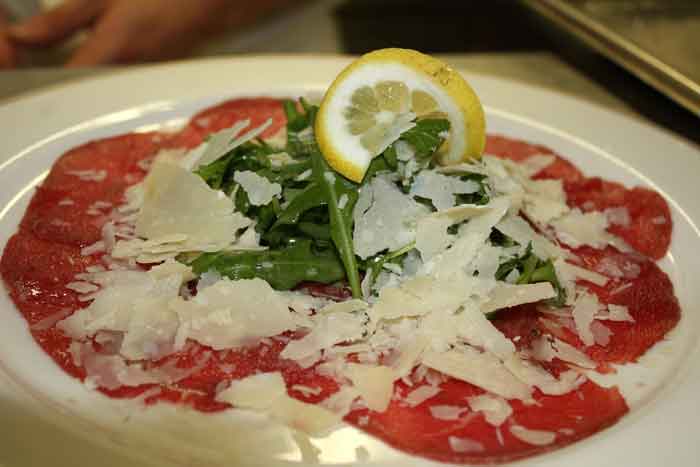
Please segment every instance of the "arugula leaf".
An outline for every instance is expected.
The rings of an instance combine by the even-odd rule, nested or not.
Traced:
[[[504,234],[500,231],[494,227],[491,232],[489,239],[492,245],[501,247],[506,248],[512,247],[518,245],[512,238]]]
[[[305,181],[297,182],[295,179],[304,172],[311,169],[311,161],[309,160],[293,163],[282,166],[258,171],[258,175],[265,177],[271,182],[283,185],[295,185],[309,183]]]
[[[318,149],[314,149],[311,155],[314,180],[322,188],[327,204],[330,217],[330,231],[332,239],[344,264],[348,280],[352,291],[353,297],[358,298],[362,297],[357,263],[354,252],[352,237],[352,212],[359,196],[358,185],[346,179],[332,170],[328,165]],[[339,205],[339,201],[342,196],[346,195],[347,199],[342,209]]]
[[[302,214],[310,209],[326,203],[322,187],[317,182],[311,182],[300,193],[296,194],[289,204],[280,214],[272,229],[274,229],[284,224],[297,224]]]
[[[205,182],[213,189],[220,189],[223,184],[224,178],[230,159],[233,155],[231,152],[230,154],[220,158],[209,164],[200,167],[194,172],[204,179]]]
[[[384,264],[389,263],[401,264],[408,253],[415,248],[415,241],[414,241],[397,250],[393,251],[394,252],[381,253],[371,257],[366,260],[363,265],[368,274],[372,274],[371,280],[371,284],[373,284],[381,271]]]
[[[327,284],[342,280],[345,276],[344,266],[335,251],[331,249],[316,251],[312,248],[312,240],[305,239],[294,242],[287,248],[275,250],[257,251],[205,253],[196,258],[191,264],[195,274],[199,275],[210,270],[215,270],[220,274],[233,280],[259,278],[267,281],[275,290],[288,290],[305,281],[321,282]]]
[[[479,184],[479,189],[477,192],[466,194],[458,194],[456,197],[456,204],[471,204],[484,205],[489,203],[490,199],[487,187],[487,181],[488,177],[486,175],[468,172],[463,172],[452,175],[455,176],[459,176],[460,180],[465,181],[471,180]]]
[[[557,278],[553,263],[551,259],[549,259],[542,264],[531,274],[531,283],[544,282],[550,282],[557,293],[557,296],[548,301],[553,307],[563,307],[566,303],[566,290],[562,287]]]
[[[446,119],[423,119],[416,122],[416,126],[408,130],[401,135],[399,139],[409,143],[414,149],[416,159],[422,160],[428,158],[432,158],[433,155],[446,139],[440,135],[448,132],[450,128],[450,122]]]
[[[309,105],[304,99],[299,100],[304,112],[299,112],[296,102],[289,100],[283,103],[285,114],[287,118],[287,141],[286,152],[291,156],[296,158],[310,154],[316,144],[311,134],[306,135],[302,133],[308,131],[313,125],[318,108],[314,106]]]
[[[221,189],[229,195],[236,185],[233,181],[233,175],[235,171],[249,170],[255,172],[260,172],[271,167],[271,164],[267,156],[273,151],[270,147],[248,142],[236,148],[225,155],[209,164],[197,168],[194,172],[202,177],[209,186],[214,189]]]
[[[324,224],[319,224],[312,222],[302,222],[304,221],[298,223],[298,230],[302,233],[314,239],[318,242],[320,240],[325,241],[329,241],[332,239],[331,236],[330,225],[326,223]]]
[[[509,275],[511,271],[516,270],[521,274],[524,269],[523,265],[530,257],[534,257],[537,259],[532,252],[532,245],[533,244],[529,243],[525,251],[521,256],[513,258],[499,265],[495,275],[496,280],[503,281]]]
[[[557,296],[549,300],[549,303],[555,306],[563,306],[566,301],[566,292],[559,282],[551,259],[545,261],[537,257],[532,250],[532,243],[529,243],[525,251],[521,256],[513,258],[501,264],[497,270],[495,276],[497,280],[504,280],[512,270],[518,270],[519,274],[516,284],[527,284],[545,282],[549,282],[557,293]]]

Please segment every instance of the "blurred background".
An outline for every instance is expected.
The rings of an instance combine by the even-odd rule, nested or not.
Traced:
[[[238,54],[301,53],[306,54],[329,53],[359,54],[382,47],[404,47],[447,56],[454,66],[553,88],[653,122],[700,144],[700,0],[247,0],[0,0],[0,99],[45,84],[86,75],[108,72],[112,67],[158,61]]]

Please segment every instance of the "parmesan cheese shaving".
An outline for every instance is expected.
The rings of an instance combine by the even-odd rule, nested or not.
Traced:
[[[166,237],[174,234],[185,235],[186,239],[180,247],[184,251],[198,250],[203,251],[217,251],[225,248],[235,241],[237,231],[250,225],[251,220],[234,211],[233,201],[221,192],[213,190],[198,176],[176,165],[157,160],[144,183],[144,195],[143,204],[136,223],[136,235],[148,239],[156,239]]]
[[[512,425],[510,428],[510,432],[518,439],[526,443],[537,446],[545,446],[553,443],[556,439],[556,433],[548,431],[528,429],[519,425]]]
[[[457,177],[444,175],[432,170],[422,170],[415,178],[410,191],[410,195],[419,197],[431,200],[434,207],[439,211],[445,210],[455,206],[456,194],[468,194],[477,192],[480,187],[478,183],[472,180],[463,181]]]
[[[422,358],[422,364],[460,380],[468,382],[507,399],[513,399],[530,400],[531,390],[528,385],[515,378],[513,374],[504,367],[501,361],[491,354],[467,347],[460,348],[441,353],[430,351],[425,352]]]
[[[482,214],[484,210],[482,207],[474,205],[462,205],[457,207],[451,208],[436,212],[421,218],[417,221],[416,240],[416,248],[420,253],[423,261],[429,261],[436,255],[442,252],[448,248],[452,242],[454,236],[447,233],[447,229],[452,225],[462,222],[472,217]]]
[[[387,408],[393,395],[394,382],[398,377],[394,370],[385,366],[375,366],[350,363],[347,367],[345,374],[351,382],[362,398],[369,409],[378,412],[384,412]]]
[[[428,385],[424,385],[415,389],[406,395],[402,400],[410,407],[415,407],[430,399],[442,391],[439,387],[432,386]]]
[[[279,373],[263,373],[232,382],[231,386],[217,395],[217,400],[229,403],[236,407],[257,410],[263,410],[272,418],[286,425],[310,435],[323,435],[342,421],[339,416],[320,406],[299,401],[288,396],[284,381]]]
[[[424,273],[431,274],[437,278],[443,280],[456,275],[462,275],[467,264],[471,262],[490,235],[492,229],[506,213],[511,203],[505,198],[498,198],[492,200],[489,204],[481,208],[482,214],[473,218],[461,228],[457,238],[450,249],[436,256],[430,261],[425,263],[422,269]]]
[[[267,178],[263,177],[252,171],[239,171],[234,173],[234,179],[245,191],[251,204],[255,206],[260,206],[265,205],[271,202],[273,198],[281,196],[281,184],[270,182]]]
[[[429,407],[429,410],[433,418],[447,421],[451,421],[458,420],[464,412],[470,411],[465,407],[454,406],[446,405],[434,405]]]
[[[340,311],[331,313],[318,314],[311,318],[314,326],[310,333],[298,340],[290,341],[281,353],[280,357],[299,361],[317,354],[321,350],[328,349],[339,343],[354,341],[361,338],[367,331],[368,316],[363,313],[357,313]]]
[[[513,412],[513,409],[505,399],[488,394],[483,394],[478,396],[468,397],[467,401],[471,409],[476,412],[482,412],[487,423],[497,427],[502,425],[510,416]]]
[[[170,308],[177,313],[180,323],[176,337],[176,347],[181,349],[188,337],[215,349],[234,348],[264,337],[270,337],[296,328],[295,322],[282,296],[276,293],[267,282],[257,279],[232,281],[228,279],[223,279],[205,289],[189,301],[178,298],[170,302]],[[241,301],[239,297],[247,297]]]
[[[403,193],[391,182],[379,176],[375,176],[369,184],[362,187],[358,201],[355,206],[353,212],[355,223],[353,237],[354,252],[363,259],[384,250],[394,251],[414,241],[416,229],[416,220],[427,213],[427,208],[414,201],[411,197]]]
[[[599,305],[597,297],[595,295],[588,293],[582,293],[576,300],[573,307],[572,314],[577,332],[581,340],[586,346],[592,346],[595,342],[591,329],[591,325],[599,309]]]
[[[602,248],[611,242],[612,235],[607,233],[608,221],[604,214],[598,211],[583,213],[579,209],[574,209],[562,217],[551,222],[556,232],[557,236],[561,241],[574,248],[586,245],[596,248]]]
[[[598,313],[594,318],[601,320],[620,321],[629,322],[633,322],[635,321],[629,312],[629,310],[626,306],[611,304],[607,304],[607,313]]]
[[[499,222],[496,227],[500,232],[516,241],[524,249],[528,244],[532,244],[534,254],[540,258],[554,258],[565,257],[565,252],[560,248],[545,237],[539,234],[523,219],[516,215],[508,215]]]
[[[550,362],[555,358],[575,365],[582,368],[591,369],[595,368],[596,364],[584,353],[567,343],[557,338],[551,339],[546,336],[542,336],[532,343],[532,356],[537,360]]]
[[[448,436],[448,442],[453,452],[460,453],[476,453],[485,451],[485,447],[481,442],[465,437]]]
[[[536,302],[555,297],[556,293],[549,282],[519,285],[515,285],[499,282],[493,290],[488,299],[481,307],[482,313],[489,313],[504,308],[508,308],[522,304]]]
[[[537,364],[526,360],[522,360],[516,356],[504,362],[505,365],[515,377],[527,385],[539,388],[544,394],[553,395],[562,395],[568,393],[577,388],[586,381],[586,377],[574,371],[566,371],[560,374],[559,380],[553,376]]]

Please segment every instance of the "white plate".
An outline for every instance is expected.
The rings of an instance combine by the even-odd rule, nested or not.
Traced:
[[[670,339],[620,377],[633,410],[620,423],[586,440],[550,454],[523,461],[521,465],[616,466],[697,465],[700,453],[697,425],[700,388],[700,352],[697,344],[700,327],[700,289],[695,284],[700,270],[699,239],[700,205],[697,201],[700,154],[695,148],[657,129],[575,99],[517,83],[481,76],[467,76],[487,106],[488,130],[547,145],[570,158],[586,172],[626,183],[650,186],[665,195],[671,206],[675,227],[671,250],[662,263],[673,279],[684,317]],[[0,296],[0,400],[0,465],[24,466],[131,465],[159,465],[274,464],[300,460],[300,449],[308,440],[294,440],[286,430],[262,423],[259,418],[225,412],[211,417],[163,404],[154,409],[138,410],[132,402],[113,401],[88,390],[57,368],[32,340],[25,324],[3,291]],[[66,150],[93,139],[169,123],[180,123],[197,110],[230,97],[249,95],[294,96],[324,89],[348,59],[327,57],[268,57],[225,59],[156,66],[62,86],[21,98],[0,107],[0,128],[4,129],[0,145],[0,208],[0,246],[12,235],[34,189],[55,159]],[[370,454],[370,465],[433,465],[425,460],[404,455],[349,427],[312,443],[321,449],[321,462],[355,463],[360,445]]]

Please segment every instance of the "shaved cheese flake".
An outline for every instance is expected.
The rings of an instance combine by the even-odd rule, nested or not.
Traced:
[[[66,174],[75,176],[84,181],[101,182],[105,180],[107,176],[107,170],[97,170],[91,169],[89,170],[79,170],[65,171]]]
[[[267,178],[263,177],[252,171],[238,171],[234,173],[234,181],[238,183],[246,193],[251,204],[255,206],[261,206],[270,203],[272,199],[281,195],[281,184],[270,182]]]
[[[297,340],[290,341],[281,353],[279,357],[298,361],[316,355],[319,351],[328,349],[339,343],[350,342],[360,339],[367,331],[368,317],[366,313],[342,312],[318,314],[312,318],[314,326],[307,335]]]
[[[450,421],[459,420],[463,413],[469,411],[469,408],[465,407],[460,407],[453,405],[431,405],[428,409],[433,418],[437,418],[439,420],[443,420]]]
[[[520,162],[520,164],[526,172],[529,177],[534,176],[552,164],[556,159],[556,157],[550,154],[537,154],[531,156],[524,160]]]
[[[181,348],[188,337],[215,349],[234,348],[257,339],[274,336],[286,331],[295,329],[296,325],[284,299],[267,282],[257,279],[232,281],[228,279],[223,279],[206,288],[189,301],[179,298],[170,302],[170,308],[176,312],[181,324],[177,332],[176,341],[177,348]],[[244,301],[239,298],[246,297]]]
[[[560,374],[558,379],[549,373],[543,368],[537,364],[526,360],[523,360],[517,356],[513,357],[503,363],[508,369],[517,379],[530,386],[534,386],[540,389],[544,394],[551,395],[562,395],[570,392],[577,388],[586,381],[586,377],[574,371],[566,371]]]
[[[406,112],[398,115],[393,121],[383,136],[382,140],[378,142],[374,152],[373,153],[374,156],[378,155],[385,151],[391,144],[398,140],[401,135],[405,132],[416,126],[415,122],[416,114],[412,112]]]
[[[497,230],[516,241],[524,249],[528,244],[532,243],[533,251],[535,255],[541,258],[557,258],[566,256],[565,251],[560,248],[545,237],[537,232],[523,219],[517,215],[508,215],[501,220],[496,226]]]
[[[478,252],[476,257],[468,269],[468,272],[472,274],[477,273],[479,278],[490,279],[494,279],[497,271],[500,265],[500,260],[504,249],[487,244],[485,244]]]
[[[454,236],[447,233],[448,229],[453,223],[449,218],[440,217],[426,216],[418,221],[416,233],[416,248],[420,253],[423,261],[429,261],[436,255],[442,252],[448,248],[452,242]]]
[[[457,194],[468,194],[477,192],[481,186],[473,180],[462,181],[459,177],[447,176],[439,173],[433,170],[422,170],[415,178],[410,191],[410,195],[419,197],[431,200],[434,207],[439,211],[454,207]]]
[[[564,202],[552,200],[542,197],[526,194],[523,198],[523,204],[522,208],[524,213],[527,218],[539,225],[544,225],[548,223],[552,220],[560,217],[568,212],[569,208]]]
[[[553,443],[556,439],[556,433],[548,431],[528,429],[519,425],[512,425],[510,428],[510,432],[518,439],[526,443],[537,446],[545,446]]]
[[[595,315],[599,312],[600,305],[596,296],[589,293],[582,293],[576,300],[573,307],[572,314],[577,332],[582,342],[587,346],[592,346],[595,342],[591,328]]]
[[[631,219],[629,211],[626,207],[622,206],[623,207],[614,207],[605,209],[603,213],[611,224],[615,224],[624,227],[629,227],[631,223]]]
[[[561,241],[574,248],[586,245],[599,249],[604,247],[613,240],[613,236],[606,231],[609,225],[608,221],[604,214],[596,211],[583,213],[578,209],[574,209],[560,218],[555,220],[550,223],[555,230],[557,236]]]
[[[563,260],[558,260],[554,265],[557,272],[565,277],[585,280],[599,286],[604,286],[609,281],[608,277],[590,270],[582,268],[573,264],[566,262]]]
[[[81,294],[89,293],[97,291],[99,288],[95,285],[88,282],[79,281],[75,281],[69,283],[65,285],[65,288],[69,289]]]
[[[628,307],[620,305],[612,304],[607,304],[607,313],[598,313],[595,317],[595,319],[604,320],[616,321],[631,322],[635,322],[634,318],[630,315]]]
[[[391,365],[395,370],[398,376],[402,378],[409,375],[413,369],[420,360],[421,355],[430,342],[423,336],[412,333],[409,337],[403,339],[399,342],[398,347],[399,356]]]
[[[372,308],[372,314],[377,320],[381,319],[390,320],[405,317],[419,316],[430,313],[430,308],[426,307],[426,302],[423,298],[412,293],[407,290],[414,281],[407,283],[397,287],[385,287],[381,289],[378,299]],[[431,280],[427,278],[417,278],[413,280]]]
[[[312,387],[296,384],[298,385],[293,385],[290,389],[297,391],[308,397],[311,396],[316,396],[321,394],[322,389],[318,387]]]
[[[599,321],[592,321],[590,328],[593,335],[595,344],[602,346],[606,346],[610,343],[610,338],[613,333],[611,330]]]
[[[503,360],[509,358],[515,351],[515,347],[512,341],[501,332],[488,320],[484,314],[476,310],[465,310],[457,315],[458,335],[468,343],[473,346],[482,348],[492,353]]]
[[[484,394],[467,398],[467,401],[471,409],[476,412],[482,412],[487,423],[497,427],[503,424],[503,422],[507,420],[513,412],[513,410],[509,403],[504,399],[490,394]]]
[[[157,359],[172,351],[173,341],[179,322],[176,315],[168,309],[168,302],[177,297],[181,286],[187,280],[189,268],[185,266],[179,271],[169,265],[165,265],[153,272],[138,271],[93,273],[86,275],[91,281],[102,284],[103,288],[94,294],[94,299],[88,307],[77,311],[57,325],[71,337],[78,339],[93,336],[100,331],[117,331],[125,333],[120,352],[124,357],[134,360],[149,358]],[[168,274],[165,268],[171,268]]]
[[[378,412],[384,412],[387,408],[393,395],[394,381],[399,377],[392,368],[384,366],[375,366],[350,363],[347,367],[345,374],[353,384],[369,409]]]
[[[228,388],[220,392],[217,396],[217,400],[227,402],[237,407],[247,408],[261,410],[268,409],[277,399],[287,396],[286,384],[280,372],[272,372],[270,373],[260,373],[238,380],[233,380]]]
[[[270,118],[260,126],[250,130],[244,134],[238,137],[241,131],[250,125],[250,120],[246,119],[238,122],[231,127],[212,134],[205,143],[206,147],[201,157],[193,166],[206,165],[217,160],[237,147],[255,138],[264,132],[272,123],[272,119]]]
[[[319,314],[340,313],[349,313],[359,311],[364,311],[369,307],[368,303],[362,300],[358,299],[352,299],[341,302],[334,302],[330,303],[319,310]]]
[[[480,442],[466,437],[448,436],[448,442],[453,452],[460,453],[476,453],[485,451],[484,445]]]
[[[127,364],[119,355],[106,355],[95,352],[90,343],[83,343],[80,349],[80,360],[85,368],[87,376],[86,382],[96,387],[100,387],[111,390],[124,386],[134,387],[146,384],[172,384],[184,379],[200,371],[208,361],[210,354],[204,354],[202,358],[195,362],[195,365],[189,368],[177,368],[177,360],[173,360],[152,369],[146,370],[139,364]]]
[[[345,416],[352,410],[352,406],[354,402],[360,395],[359,391],[355,388],[351,386],[345,385],[346,386],[341,386],[339,390],[322,401],[321,400],[320,405],[331,411],[341,417]]]
[[[465,412],[469,411],[469,408],[465,407],[454,406],[446,405],[434,405],[429,407],[430,412],[432,417],[440,420],[451,421],[460,419],[461,415]]]
[[[577,366],[581,368],[592,369],[597,365],[584,353],[564,341],[557,338],[551,339],[546,336],[542,336],[532,343],[532,356],[537,360],[550,362],[555,358]]]
[[[452,276],[463,274],[466,265],[471,262],[490,235],[492,229],[506,213],[510,205],[509,199],[503,198],[492,199],[489,204],[481,207],[482,214],[471,219],[466,225],[461,228],[457,238],[450,249],[438,255],[430,261],[425,263],[422,269],[424,273],[431,274],[440,279],[448,279]]]
[[[266,412],[273,418],[292,428],[300,431],[311,436],[324,436],[330,431],[338,426],[342,421],[340,416],[318,405],[299,401],[290,397],[285,397],[275,401],[273,405],[268,408]]]
[[[233,382],[229,388],[222,391],[217,395],[217,400],[230,403],[236,407],[262,411],[281,423],[310,435],[323,435],[341,422],[339,416],[320,406],[299,401],[288,396],[282,375],[278,372],[258,374]]]
[[[500,360],[491,354],[467,347],[455,349],[442,353],[427,350],[422,357],[422,363],[428,367],[436,370],[458,379],[475,385],[507,399],[513,399],[530,400],[531,390],[528,385],[515,378],[513,374],[505,368]]]
[[[422,385],[409,393],[403,398],[403,402],[407,404],[410,407],[415,407],[430,399],[442,391],[439,387],[427,385]]]
[[[410,196],[403,193],[391,182],[378,175],[369,184],[362,187],[359,199],[354,208],[353,215],[355,222],[353,237],[354,252],[363,259],[384,250],[394,251],[414,241],[416,229],[416,219],[427,214],[427,208],[413,200]]]
[[[144,184],[144,201],[136,223],[136,235],[148,239],[154,239],[174,234],[186,235],[187,239],[182,246],[185,250],[217,251],[224,248],[234,242],[237,231],[251,224],[251,220],[234,211],[233,201],[221,192],[213,190],[199,176],[188,171],[177,165],[156,161]]]
[[[433,213],[419,219],[417,223],[416,234],[416,249],[420,252],[423,262],[428,261],[436,255],[449,247],[453,240],[454,236],[447,233],[447,228],[454,224],[460,223],[468,219],[481,214],[484,212],[483,207],[472,205],[462,205],[456,207],[447,209]]]
[[[549,282],[535,283],[531,284],[515,285],[499,282],[493,290],[488,299],[481,307],[482,313],[489,313],[503,308],[507,308],[527,303],[531,303],[555,297],[556,293]]]

